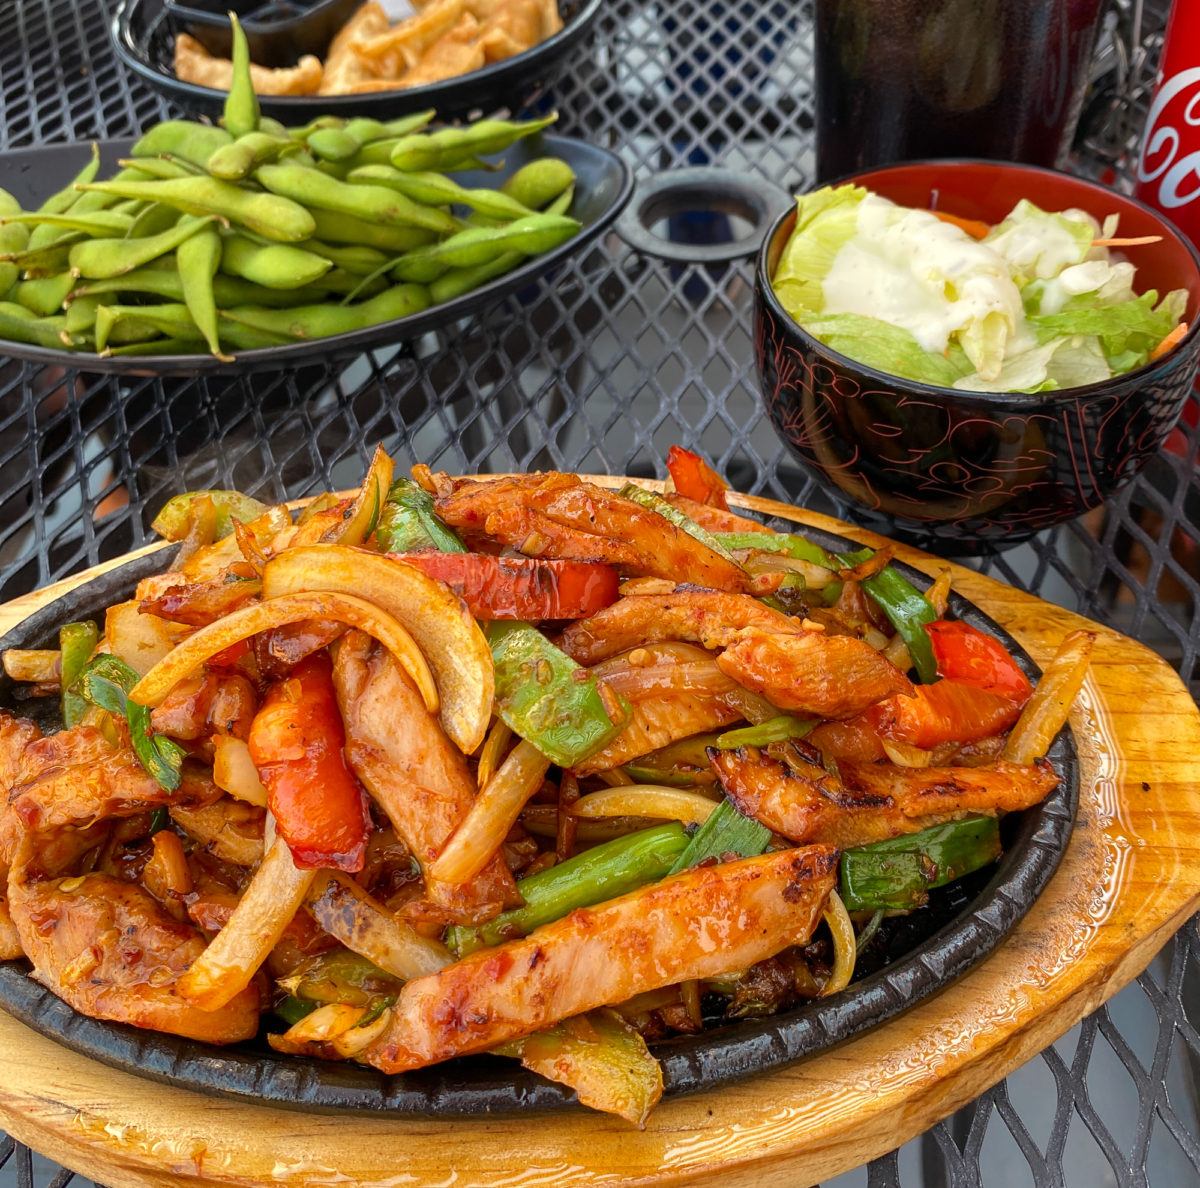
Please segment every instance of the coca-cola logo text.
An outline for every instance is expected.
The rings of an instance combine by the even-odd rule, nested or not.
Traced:
[[[1181,71],[1161,86],[1150,109],[1142,155],[1138,169],[1138,179],[1144,183],[1159,182],[1153,198],[1161,209],[1170,210],[1186,205],[1200,197],[1200,148],[1180,156],[1181,138],[1180,129],[1166,119],[1180,119],[1189,127],[1200,127],[1200,66]],[[1167,111],[1178,98],[1174,112]]]

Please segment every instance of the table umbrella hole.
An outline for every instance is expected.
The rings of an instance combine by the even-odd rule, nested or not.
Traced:
[[[665,171],[639,183],[634,199],[617,225],[621,235],[634,247],[647,254],[681,262],[712,263],[750,255],[756,252],[768,222],[791,201],[786,192],[761,178],[749,177],[725,168],[697,167]]]

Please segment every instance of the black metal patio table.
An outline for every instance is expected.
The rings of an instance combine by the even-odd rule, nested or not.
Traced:
[[[719,246],[754,233],[758,197],[769,203],[810,184],[813,161],[811,4],[784,0],[612,0],[601,15],[596,39],[536,105],[561,111],[560,129],[621,151],[643,180],[680,167],[724,169],[750,191],[705,204],[686,194],[644,204],[631,236],[655,250],[635,250],[616,232],[534,291],[522,293],[449,330],[339,364],[320,363],[241,379],[122,379],[0,361],[0,601],[146,543],[152,513],[169,495],[187,487],[236,487],[272,500],[354,483],[374,443],[382,441],[403,468],[418,460],[452,471],[563,470],[658,475],[667,446],[675,441],[708,455],[739,490],[769,495],[854,520],[798,469],[761,414],[751,358],[751,268],[744,248]],[[1200,1184],[1200,935],[1194,918],[1139,979],[1069,1034],[971,1105],[900,1150],[835,1182],[840,1186],[1183,1186]],[[1200,681],[1200,486],[1193,474],[1200,442],[1194,401],[1175,435],[1140,479],[1106,507],[1016,549],[972,562],[995,576],[1131,634],[1164,654],[1194,691]],[[0,0],[0,148],[132,133],[174,112],[121,69],[108,45],[106,0]],[[1081,137],[1080,167],[1121,175],[1153,60],[1161,15],[1125,0],[1115,3]],[[82,1181],[0,1135],[0,1188]]]

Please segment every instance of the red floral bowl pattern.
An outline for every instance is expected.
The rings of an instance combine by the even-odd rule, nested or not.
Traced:
[[[1162,235],[1161,243],[1131,249],[1139,290],[1187,288],[1189,332],[1181,344],[1161,359],[1125,376],[1075,389],[1036,395],[976,393],[934,387],[884,374],[833,351],[803,330],[780,305],[769,282],[795,222],[794,208],[779,218],[767,234],[757,264],[755,338],[757,368],[766,409],[778,433],[822,483],[858,506],[867,525],[929,546],[1004,547],[1094,508],[1131,480],[1163,444],[1186,401],[1200,358],[1200,255],[1168,222],[1141,203],[1090,182],[1035,167],[994,162],[940,161],[893,166],[846,178],[905,205],[940,208],[963,217],[997,222],[1024,196],[1053,211],[1079,206],[1097,217],[1119,212],[1122,236]]]

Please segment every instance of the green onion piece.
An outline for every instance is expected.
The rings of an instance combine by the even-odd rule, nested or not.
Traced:
[[[204,497],[210,498],[216,509],[216,539],[222,539],[233,531],[233,521],[251,522],[269,510],[267,505],[240,492],[228,490],[200,490],[174,496],[158,513],[151,525],[152,530],[169,541],[182,540],[189,529],[193,503]]]
[[[924,683],[934,683],[938,678],[936,664],[930,639],[924,629],[924,624],[936,621],[937,613],[926,597],[893,567],[887,566],[878,573],[862,581],[862,586],[882,610],[906,644],[920,681]],[[852,568],[873,556],[873,550],[864,549],[857,552],[839,555],[839,561]]]
[[[686,833],[678,821],[640,831],[598,845],[541,872],[518,881],[517,887],[525,902],[521,908],[512,909],[480,926],[452,925],[447,935],[447,943],[458,956],[523,935],[576,909],[612,899],[665,876],[690,843]]]
[[[657,494],[629,482],[619,490],[618,495],[658,514],[724,559],[740,568],[740,564],[727,547],[713,534],[709,532]]]
[[[454,532],[443,523],[435,513],[433,497],[410,479],[400,479],[393,483],[375,529],[376,540],[380,551],[401,553],[429,550],[451,553],[466,552],[465,547]]]
[[[288,995],[273,1007],[273,1013],[290,1027],[298,1023],[318,1008],[320,1004],[314,1001],[308,1001],[292,995]]]
[[[134,751],[145,770],[166,790],[175,791],[181,783],[181,766],[186,753],[175,741],[151,731],[150,708],[128,700],[128,694],[140,679],[135,670],[113,654],[105,653],[92,658],[74,683],[74,690],[87,702],[127,719]]]
[[[99,641],[99,629],[93,621],[67,623],[59,629],[61,660],[62,715],[65,728],[70,728],[79,722],[88,708],[88,703],[72,687],[92,656]]]
[[[727,750],[747,746],[763,747],[773,743],[806,737],[816,726],[816,721],[800,719],[789,715],[780,715],[759,724],[724,732],[717,737],[715,745],[718,749]]]
[[[752,549],[785,554],[795,559],[803,560],[831,570],[838,568],[837,562],[826,550],[802,537],[793,534],[757,532],[714,533],[716,540],[727,549]]]
[[[771,831],[759,822],[742,814],[730,800],[726,799],[719,804],[693,836],[687,848],[677,860],[669,873],[676,874],[710,858],[721,859],[722,855],[732,853],[742,857],[751,857],[763,853],[771,840]]]
[[[926,904],[930,889],[949,883],[993,862],[1001,852],[998,820],[994,817],[972,816],[930,828],[920,832],[844,851],[840,871],[840,893],[848,911],[911,910]]]
[[[164,806],[160,806],[155,809],[151,815],[149,830],[149,835],[152,836],[168,827],[170,819],[168,809]]]
[[[489,632],[495,671],[495,705],[497,714],[518,735],[529,742],[554,763],[569,769],[601,748],[623,728],[629,707],[612,698],[621,711],[615,721],[594,677],[529,624],[516,622],[493,622]]]

